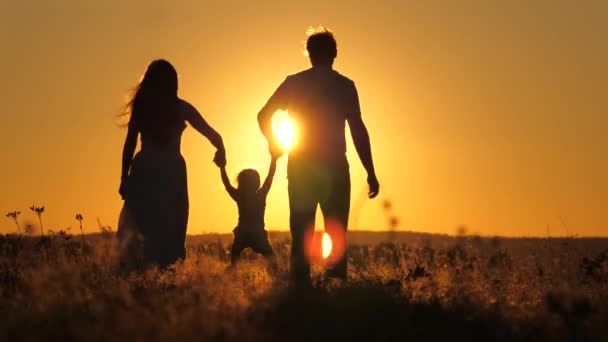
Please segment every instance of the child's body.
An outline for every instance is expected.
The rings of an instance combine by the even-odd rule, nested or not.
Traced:
[[[233,230],[234,236],[234,241],[231,251],[231,267],[235,266],[243,250],[248,247],[254,251],[263,255],[271,262],[271,267],[275,269],[274,256],[273,251],[268,239],[268,234],[265,228],[264,218],[266,203],[266,199],[271,186],[276,169],[277,157],[272,157],[268,174],[262,186],[260,186],[260,177],[258,171],[251,169],[246,169],[240,172],[237,178],[238,182],[238,188],[233,187],[226,172],[225,163],[217,163],[221,171],[221,177],[226,190],[233,200],[237,203],[239,216],[237,227]]]

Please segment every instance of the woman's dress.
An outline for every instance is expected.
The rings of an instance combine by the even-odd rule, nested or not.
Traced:
[[[119,263],[122,269],[130,270],[153,265],[163,268],[186,258],[185,243],[189,207],[186,165],[180,151],[182,133],[186,126],[184,120],[180,119],[171,130],[168,142],[160,144],[152,141],[145,136],[141,137],[142,147],[133,159],[126,185],[124,204],[119,218],[118,233]]]

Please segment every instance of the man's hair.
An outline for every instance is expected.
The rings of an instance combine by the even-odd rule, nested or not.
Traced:
[[[306,43],[306,48],[312,64],[314,65],[321,64],[332,64],[337,54],[337,45],[333,34],[329,29],[322,27],[315,29],[310,29],[306,32],[309,36]]]

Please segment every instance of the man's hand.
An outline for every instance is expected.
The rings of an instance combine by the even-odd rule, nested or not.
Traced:
[[[371,199],[376,198],[379,193],[379,186],[380,188],[379,182],[375,174],[371,175],[368,175],[367,181],[369,186],[369,188],[368,197]]]
[[[215,154],[213,161],[218,167],[225,167],[227,162],[226,161],[226,155],[225,150],[222,150],[218,149]]]

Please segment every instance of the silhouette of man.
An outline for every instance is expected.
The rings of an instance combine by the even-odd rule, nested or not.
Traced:
[[[333,62],[337,55],[336,41],[331,31],[321,28],[314,31],[309,37],[306,45],[312,68],[287,77],[270,98],[258,114],[258,122],[261,130],[268,141],[271,154],[283,154],[281,147],[273,134],[272,117],[277,110],[287,110],[290,117],[296,124],[300,138],[297,144],[289,151],[287,172],[290,213],[290,229],[292,237],[291,262],[291,278],[297,284],[310,284],[310,263],[305,254],[305,240],[313,235],[316,207],[320,206],[324,219],[326,231],[332,238],[334,246],[339,245],[346,249],[345,234],[349,218],[351,188],[348,162],[346,156],[345,124],[348,123],[356,150],[366,171],[370,198],[377,197],[379,190],[379,183],[375,173],[368,132],[361,116],[358,94],[354,82],[333,69]],[[342,254],[336,263],[327,269],[326,276],[345,279],[347,274],[346,254]]]

